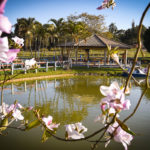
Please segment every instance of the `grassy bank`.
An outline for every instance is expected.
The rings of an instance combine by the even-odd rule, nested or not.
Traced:
[[[118,68],[94,68],[74,67],[74,68],[67,70],[61,69],[61,68],[55,71],[54,70],[53,68],[49,69],[48,72],[45,72],[45,69],[38,69],[37,73],[35,73],[35,70],[30,70],[26,73],[28,74],[24,74],[24,72],[22,71],[16,70],[18,71],[14,71],[14,75],[11,75],[11,72],[9,71],[6,72],[7,76],[7,80],[9,78],[15,79],[34,78],[35,80],[35,77],[43,77],[43,78],[47,76],[51,76],[55,77],[55,75],[60,75],[65,76],[66,74],[69,75],[69,74],[72,75],[86,75],[103,76],[105,75],[110,76],[120,76],[122,74],[122,70]],[[4,72],[1,72],[0,75],[0,81],[3,81],[4,79]]]
[[[49,51],[46,49],[41,49],[40,53],[38,52],[33,51],[32,53],[29,51],[21,51],[18,53],[18,57],[23,58],[21,57],[30,58],[34,57],[36,58],[40,57],[42,58],[46,57],[48,58],[52,57],[56,55],[56,56],[60,56],[61,54],[61,49],[57,48],[58,49],[52,49]],[[90,58],[101,57],[105,56],[104,55],[104,50],[92,50],[91,48],[90,53]],[[136,50],[134,47],[133,49],[129,49],[127,54],[129,58],[130,56],[131,58],[134,57]],[[78,50],[78,57],[79,59],[81,54],[83,58],[88,56],[87,55],[85,52],[85,50]],[[142,52],[144,53],[144,57],[150,57],[150,53],[146,51]],[[124,50],[119,50],[119,55],[121,59],[123,52],[124,54]],[[72,51],[71,53],[71,57],[73,57],[74,59],[75,55],[75,51]],[[65,56],[66,54],[67,56],[67,52],[66,50],[63,51]],[[142,55],[140,52],[139,57],[142,57]]]

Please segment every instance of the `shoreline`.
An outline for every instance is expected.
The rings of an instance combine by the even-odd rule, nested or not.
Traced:
[[[7,81],[6,83],[19,82],[25,81],[38,80],[46,79],[59,78],[69,77],[80,76],[109,76],[107,77],[114,76],[122,76],[122,71],[117,69],[108,68],[102,69],[93,69],[87,70],[89,69],[82,69],[78,68],[74,70],[62,70],[47,72],[43,73],[45,72],[40,72],[39,70],[39,72],[35,74],[35,72],[32,72],[28,74],[24,74],[20,73],[18,74],[17,78],[12,78],[12,79]],[[3,82],[3,78],[1,78],[0,81],[1,84]],[[11,79],[11,76],[10,77]]]
[[[53,78],[66,77],[72,77],[76,75],[74,74],[60,74],[58,75],[53,75],[43,76],[35,77],[25,78],[15,79],[9,80],[5,83],[19,82],[26,81],[37,80],[44,79]],[[1,84],[3,82],[1,81],[0,81]]]

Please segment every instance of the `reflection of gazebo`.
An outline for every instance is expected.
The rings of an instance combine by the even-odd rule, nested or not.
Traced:
[[[69,42],[64,44],[60,44],[59,47],[63,48],[62,49],[66,48],[67,49],[71,49],[73,47],[77,50],[77,49],[80,50],[85,50],[87,54],[87,59],[89,59],[89,56],[90,50],[104,50],[104,64],[106,64],[107,54],[107,45],[111,46],[111,48],[119,47],[118,48],[118,49],[123,50],[124,50],[124,56],[123,54],[124,60],[125,65],[127,62],[127,49],[131,49],[129,48],[131,47],[123,43],[111,40],[101,36],[97,35],[94,35],[89,37],[85,40],[78,41],[80,42],[76,44],[76,43]],[[76,53],[77,56],[77,51]]]

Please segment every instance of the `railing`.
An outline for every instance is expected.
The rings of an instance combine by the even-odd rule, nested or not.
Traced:
[[[59,66],[60,67],[61,67],[65,69],[75,67],[73,66],[82,67],[88,67],[86,68],[95,67],[99,68],[102,67],[118,67],[118,65],[112,61],[108,62],[105,66],[103,61],[86,61],[88,62],[80,61],[77,62],[73,61],[44,61],[46,62],[42,61],[44,62],[37,62],[37,63],[40,67],[38,68],[44,68],[47,73],[49,68],[54,68],[55,72]],[[27,71],[25,67],[23,60],[22,62],[16,63],[18,62],[14,63],[10,63],[8,64],[4,63],[0,63],[0,71],[2,71],[2,68],[5,68],[5,71],[11,71],[12,76],[13,75],[15,70],[23,70],[26,75]],[[132,62],[127,62],[129,63],[125,66],[130,66],[130,63]],[[35,73],[39,72],[38,71],[38,69],[35,69]],[[121,60],[120,63],[121,64],[123,65]]]

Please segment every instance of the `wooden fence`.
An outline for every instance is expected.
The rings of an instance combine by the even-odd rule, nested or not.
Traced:
[[[86,61],[88,62],[80,61],[77,62],[73,61],[44,61],[42,62],[37,62],[37,63],[40,67],[38,68],[44,68],[46,72],[47,72],[49,68],[54,68],[55,72],[56,71],[58,67],[63,67],[61,68],[67,69],[67,67],[72,68],[73,66],[82,67],[88,67],[86,68],[95,67],[99,68],[102,67],[117,67],[119,66],[115,64],[117,63],[111,62],[110,62],[105,65],[104,64],[102,61]],[[2,71],[4,70],[1,68],[5,68],[5,71],[11,71],[12,76],[13,75],[15,70],[23,70],[26,75],[27,71],[28,70],[26,70],[24,62],[23,61],[21,62],[10,63],[8,64],[4,63],[0,63],[0,71]],[[35,73],[39,72],[38,71],[38,69],[35,69]],[[123,65],[121,61],[120,63]],[[129,63],[128,65],[130,65]]]

